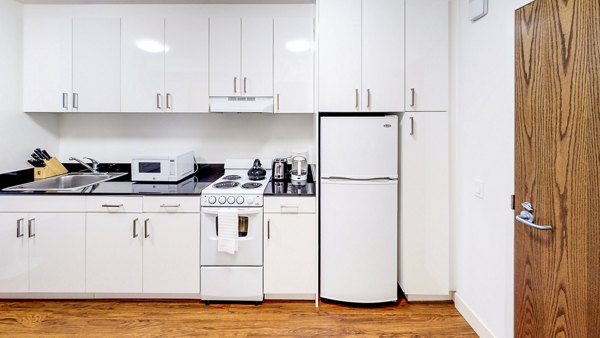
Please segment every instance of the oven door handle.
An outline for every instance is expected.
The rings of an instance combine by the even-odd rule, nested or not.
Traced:
[[[263,208],[256,208],[252,209],[238,209],[238,215],[241,216],[253,215],[261,213],[262,209]],[[202,208],[202,212],[206,214],[213,215],[217,215],[218,213],[218,209],[220,208],[216,208],[216,210],[210,209]]]

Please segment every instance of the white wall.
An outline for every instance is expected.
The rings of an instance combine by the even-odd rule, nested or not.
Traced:
[[[468,17],[468,0],[455,0],[454,5],[458,6],[454,18],[456,34],[453,38],[456,42],[454,85],[456,89],[453,110],[452,134],[453,188],[452,196],[455,212],[453,216],[456,301],[457,306],[481,336],[511,337],[513,333],[514,255],[514,229],[513,212],[510,207],[510,197],[514,189],[514,9],[529,1],[521,0],[489,0],[489,14],[473,24]],[[474,197],[475,180],[484,181],[484,199]]]
[[[0,122],[0,153],[2,157],[0,164],[0,172],[10,171],[29,167],[26,161],[34,148],[39,147],[47,148],[52,154],[58,151],[58,118],[54,115],[29,115],[22,112],[22,82],[23,30],[23,5],[12,0],[1,0],[0,5]]]
[[[138,114],[69,114],[61,117],[60,128],[60,157],[64,162],[71,156],[89,156],[103,162],[130,162],[132,155],[138,152],[157,152],[173,150],[194,150],[198,161],[205,163],[223,163],[226,158],[244,158],[289,156],[292,150],[304,149],[309,151],[311,163],[315,161],[314,140],[314,116],[310,114],[194,114],[190,115]]]

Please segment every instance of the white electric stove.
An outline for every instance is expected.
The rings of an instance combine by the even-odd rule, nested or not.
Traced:
[[[248,178],[247,172],[252,166],[254,160],[227,160],[225,164],[225,175],[202,191],[201,242],[201,298],[207,303],[211,301],[246,301],[261,302],[264,296],[263,287],[263,193],[270,178],[270,169],[264,179],[255,181]],[[219,210],[235,208],[238,214],[238,251],[233,254],[218,252],[218,232]]]

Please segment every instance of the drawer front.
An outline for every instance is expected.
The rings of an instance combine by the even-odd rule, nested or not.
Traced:
[[[56,194],[52,194],[51,196],[32,196],[10,195],[0,196],[0,212],[45,212],[49,213],[56,212],[85,212],[85,197],[81,196],[72,196]]]
[[[148,197],[144,196],[143,199],[143,212],[164,213],[200,213],[200,197],[172,196]]]
[[[86,210],[89,212],[101,212],[114,213],[133,213],[142,212],[142,206],[143,202],[142,197],[133,197],[111,196],[94,196],[90,197],[87,197],[86,206]]]
[[[264,213],[315,213],[316,209],[316,198],[312,196],[308,197],[264,197]]]

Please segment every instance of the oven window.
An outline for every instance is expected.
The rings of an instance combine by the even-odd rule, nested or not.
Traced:
[[[159,162],[140,162],[139,165],[139,173],[161,173],[161,163]]]
[[[238,216],[238,237],[246,237],[248,233],[248,227],[249,217],[245,216]],[[218,237],[218,225],[219,221],[217,215],[216,220],[216,225],[215,223],[216,229],[216,233]]]

